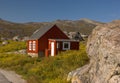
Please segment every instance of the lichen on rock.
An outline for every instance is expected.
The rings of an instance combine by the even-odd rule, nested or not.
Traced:
[[[88,57],[90,58],[90,62],[89,64],[82,67],[83,68],[78,68],[78,69],[69,73],[67,80],[71,80],[72,83],[120,83],[120,21],[114,21],[114,22],[102,25],[97,26],[93,31],[91,35],[89,36],[87,44],[87,49]]]

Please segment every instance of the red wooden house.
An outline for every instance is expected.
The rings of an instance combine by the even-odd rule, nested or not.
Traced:
[[[54,56],[60,51],[71,50],[79,50],[79,41],[69,39],[64,32],[63,32],[58,28],[59,27],[55,25],[51,25],[49,26],[43,27],[34,32],[33,34],[27,42],[27,49],[28,55],[33,56],[31,57],[36,57],[44,55],[47,56],[49,55]]]

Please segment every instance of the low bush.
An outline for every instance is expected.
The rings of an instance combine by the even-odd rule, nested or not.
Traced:
[[[22,49],[26,49],[26,42],[16,41],[9,41],[9,44],[2,46],[0,46],[0,53],[7,52],[16,51]]]
[[[68,51],[59,53],[57,56],[53,57],[47,57],[35,58],[31,58],[26,55],[12,54],[0,53],[0,66],[1,68],[5,68],[7,69],[16,71],[16,72],[24,77],[28,82],[29,83],[66,83],[66,79],[69,72],[88,63],[89,61],[89,60],[86,53],[85,49],[85,45],[86,44],[82,43],[80,45],[80,50],[78,51]]]

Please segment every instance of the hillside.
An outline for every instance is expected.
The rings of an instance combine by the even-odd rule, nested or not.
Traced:
[[[51,22],[36,22],[20,23],[15,23],[11,22],[1,19],[0,20],[0,36],[2,37],[6,37],[10,38],[16,35],[25,36],[29,36],[37,29],[45,25],[53,24],[57,24],[63,31],[71,32],[69,31],[78,31],[85,34],[90,34],[92,30],[96,25],[101,24],[103,23],[95,21],[94,21],[87,19],[83,19],[74,21],[70,20],[58,20]]]

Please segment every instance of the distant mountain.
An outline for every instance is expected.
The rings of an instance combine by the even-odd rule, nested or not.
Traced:
[[[85,21],[84,22],[96,25],[100,25],[105,23],[101,22],[100,22],[88,19],[87,18],[83,18],[82,20],[81,18],[81,21]]]
[[[80,33],[87,34],[89,35],[94,27],[100,24],[104,24],[103,23],[87,19],[83,19],[74,21],[70,20],[58,20],[51,22],[36,22],[20,23],[15,23],[11,22],[1,19],[0,20],[0,36],[2,37],[6,37],[10,38],[17,35],[22,36],[28,36],[32,35],[33,32],[39,28],[46,25],[52,24],[56,24],[64,31],[70,32],[73,31],[79,31]]]

